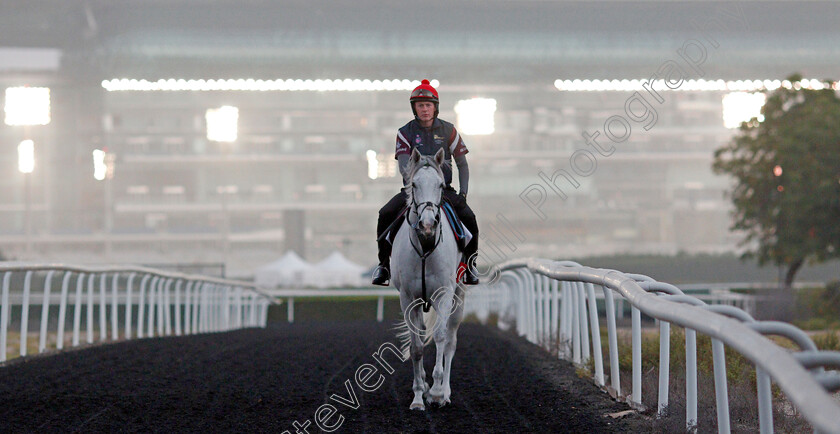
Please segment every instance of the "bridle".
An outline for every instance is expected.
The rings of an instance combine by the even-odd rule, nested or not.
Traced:
[[[422,243],[419,249],[412,241],[411,244],[417,254],[423,259],[431,254],[441,242],[442,236],[442,232],[440,227],[441,217],[441,207],[442,199],[437,203],[429,201],[419,203],[416,199],[416,195],[412,194],[412,201],[409,212],[406,218],[410,228],[414,230],[415,234],[419,241],[421,238],[419,232],[420,217],[427,209],[431,208],[435,214],[436,241],[430,248]],[[412,223],[410,218],[412,214],[416,215],[416,220]],[[412,182],[412,190],[416,185]]]
[[[423,312],[428,312],[431,306],[428,300],[425,279],[426,258],[433,253],[440,243],[442,239],[443,230],[440,224],[441,220],[441,210],[442,196],[437,204],[433,202],[429,201],[418,203],[416,197],[414,190],[416,186],[412,180],[411,186],[412,192],[410,209],[405,221],[413,229],[416,237],[420,240],[419,229],[420,218],[421,214],[431,207],[435,214],[436,239],[433,245],[429,248],[421,242],[419,249],[409,237],[409,243],[417,254],[421,260],[421,278],[423,307]],[[410,219],[412,212],[416,215],[416,221],[412,224]],[[428,162],[422,167],[432,166]]]
[[[411,208],[417,216],[417,220],[413,223],[409,222],[410,227],[417,233],[421,214],[431,207],[435,213],[435,222],[436,226],[440,223],[441,213],[441,202],[437,203],[437,204],[430,201],[419,203],[416,201],[416,197],[412,193],[412,201]],[[412,188],[414,188],[414,184],[412,182]],[[409,213],[409,218],[411,214]]]

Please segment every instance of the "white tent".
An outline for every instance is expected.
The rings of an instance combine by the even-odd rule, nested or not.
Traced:
[[[307,282],[310,276],[313,266],[301,258],[294,251],[288,251],[285,255],[275,261],[258,268],[255,273],[255,282],[257,285],[269,288],[284,287],[297,287],[304,286]]]
[[[322,261],[314,265],[309,272],[309,278],[306,282],[312,286],[321,287],[352,286],[359,286],[363,284],[362,274],[366,271],[366,268],[351,261],[344,256],[339,251],[334,251]]]

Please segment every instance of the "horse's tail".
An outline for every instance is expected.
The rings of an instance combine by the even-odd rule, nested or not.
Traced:
[[[396,335],[400,343],[400,348],[404,360],[408,360],[410,356],[410,337],[412,333],[417,333],[417,331],[412,329],[405,320],[403,317],[402,319],[398,320],[394,328],[396,332]],[[423,314],[424,332],[422,335],[424,346],[428,345],[433,339],[433,330],[438,318],[435,309],[431,309]]]
[[[424,320],[424,328],[427,332],[423,342],[424,347],[428,345],[433,339],[433,333],[430,331],[433,331],[438,320],[438,316],[435,309],[430,309],[429,312],[424,312],[423,316]]]

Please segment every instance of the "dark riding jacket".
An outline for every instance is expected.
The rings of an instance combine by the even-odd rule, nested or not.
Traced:
[[[399,129],[397,136],[395,158],[399,159],[400,155],[410,155],[415,148],[423,155],[433,156],[440,149],[444,149],[446,164],[441,167],[444,175],[446,187],[451,187],[452,176],[451,161],[453,157],[458,158],[469,152],[454,125],[448,122],[435,118],[431,127],[423,128],[415,118]],[[404,179],[404,185],[408,181]]]

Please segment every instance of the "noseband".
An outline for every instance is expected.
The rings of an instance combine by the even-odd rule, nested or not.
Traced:
[[[420,215],[427,209],[431,207],[435,214],[435,222],[436,224],[440,222],[441,208],[440,202],[436,204],[430,201],[420,203],[416,202],[416,198],[412,195],[412,207],[417,216],[417,220],[413,223],[414,224],[410,223],[411,228],[417,232],[419,228],[420,219]]]

